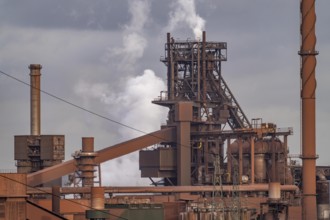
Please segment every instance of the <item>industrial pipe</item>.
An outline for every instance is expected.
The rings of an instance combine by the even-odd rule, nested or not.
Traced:
[[[213,192],[214,190],[218,191],[229,192],[233,192],[233,186],[231,185],[216,186],[206,185],[201,186],[179,186],[149,187],[151,186],[143,187],[145,186],[137,187],[104,187],[104,192],[107,193],[180,193],[201,192]],[[252,191],[257,192],[262,191],[266,192],[269,191],[269,184],[249,184],[247,185],[241,185],[237,190],[241,192],[250,192]],[[63,194],[88,193],[92,192],[90,187],[63,187],[60,192]],[[42,194],[50,192],[50,188],[45,187],[41,188],[29,188],[27,194]],[[289,191],[294,192],[299,190],[298,186],[292,185],[280,185],[280,191]]]
[[[230,174],[226,176],[229,178],[227,178],[227,182],[231,182],[232,181],[231,177],[231,173],[232,169],[231,169],[233,164],[232,163],[231,145],[231,140],[229,137],[227,140],[227,174]]]
[[[60,215],[60,203],[61,197],[60,186],[52,186],[52,192],[51,190],[52,200],[52,211],[57,214]]]
[[[203,31],[202,36],[202,88],[203,86],[202,97],[204,99],[202,99],[204,106],[206,103],[206,102],[207,96],[206,98],[207,90],[207,85],[206,80],[207,82],[206,69],[206,33],[207,32]]]
[[[91,203],[92,209],[90,210],[86,210],[85,215],[86,219],[97,220],[102,220],[109,219],[110,216],[109,211],[104,209],[105,203],[104,192],[104,188],[102,187],[92,187],[90,188],[91,194]]]
[[[270,200],[280,200],[281,198],[281,186],[279,182],[271,182],[270,181],[269,186],[268,196]]]
[[[82,140],[82,152],[80,152],[80,156],[78,160],[79,162],[79,170],[81,171],[82,181],[82,186],[90,186],[90,187],[94,186],[94,173],[96,164],[95,162],[95,158],[97,154],[94,150],[94,138],[92,137],[83,137]]]
[[[301,4],[300,8],[301,12],[301,47],[299,54],[301,57],[301,101],[302,113],[301,117],[302,125],[301,124],[302,132],[302,178],[303,180],[302,185],[303,189],[302,210],[302,215],[304,220],[317,219],[316,194],[316,160],[315,121],[315,103],[316,81],[315,77],[316,59],[317,51],[315,51],[316,40],[315,29],[316,18],[315,9],[315,0],[301,0]]]
[[[104,195],[104,188],[102,187],[91,187],[91,196],[92,208],[95,209],[100,210],[104,209],[105,200]]]
[[[239,153],[239,169],[238,178],[238,182],[241,186],[242,182],[243,168],[243,143],[242,138],[240,138],[238,139]]]
[[[167,50],[168,68],[167,72],[168,82],[168,99],[173,101],[175,93],[174,76],[174,67],[172,55],[172,46],[173,40],[171,37],[170,33],[167,33]]]
[[[255,141],[254,137],[251,137],[250,140],[250,156],[251,164],[250,168],[251,172],[251,184],[254,184],[255,182],[255,145]]]

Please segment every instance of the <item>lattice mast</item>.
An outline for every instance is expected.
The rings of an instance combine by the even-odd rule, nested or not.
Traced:
[[[167,37],[167,42],[165,45],[165,57],[161,60],[167,67],[167,89],[166,96],[162,98],[168,101],[167,106],[174,102],[181,101],[194,101],[194,119],[198,121],[212,121],[213,125],[217,127],[228,122],[232,129],[239,128],[244,128],[251,127],[250,123],[221,75],[221,62],[227,60],[227,42],[207,42],[205,32],[203,32],[203,38],[202,42],[198,41],[175,41],[168,32]]]

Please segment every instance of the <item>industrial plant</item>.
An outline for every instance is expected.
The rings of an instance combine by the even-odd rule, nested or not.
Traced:
[[[168,113],[166,124],[161,125],[159,130],[100,150],[94,151],[94,137],[82,137],[81,148],[72,153],[72,159],[65,161],[65,136],[60,134],[43,135],[41,131],[40,106],[42,64],[30,64],[30,107],[31,127],[29,135],[14,135],[14,158],[17,168],[17,173],[0,173],[0,219],[35,220],[55,220],[59,219],[80,220],[122,219],[133,220],[247,220],[330,219],[329,192],[330,166],[316,166],[317,157],[315,139],[315,99],[316,81],[315,77],[316,57],[315,15],[314,0],[303,0],[301,6],[301,47],[298,53],[301,58],[301,111],[302,151],[300,155],[290,154],[288,143],[293,132],[293,127],[278,127],[276,123],[265,121],[261,118],[249,119],[223,77],[222,66],[227,59],[227,42],[209,41],[205,30],[199,40],[178,40],[168,32],[166,38],[164,55],[160,59],[164,66],[164,76],[167,80],[167,91],[160,91],[151,102],[167,109]],[[149,178],[152,186],[102,186],[101,181],[102,175],[99,164],[137,151],[139,152],[139,169],[143,178]],[[67,177],[68,185],[61,177]]]

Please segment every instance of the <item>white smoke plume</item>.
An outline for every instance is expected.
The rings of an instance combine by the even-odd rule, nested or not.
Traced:
[[[92,99],[97,100],[103,104],[113,118],[118,118],[121,123],[145,132],[150,132],[158,129],[163,115],[166,109],[150,102],[162,91],[166,89],[165,83],[161,78],[157,77],[153,71],[147,68],[142,74],[135,77],[129,77],[126,82],[122,91],[112,91],[109,85],[105,83],[96,83],[92,84],[82,80],[74,87],[75,93],[85,98],[85,103]],[[124,127],[119,127],[118,130],[120,134],[126,139],[130,139],[139,136],[143,135],[143,133]]]
[[[125,77],[124,85],[120,91],[113,91],[108,83],[96,83],[92,84],[84,81],[79,82],[75,89],[76,93],[85,99],[85,104],[92,100],[98,100],[108,111],[112,119],[141,131],[148,133],[159,129],[161,124],[166,118],[167,109],[150,103],[158,94],[166,88],[164,81],[155,75],[153,71],[148,69],[141,75],[135,76],[136,62],[142,57],[147,46],[147,42],[143,34],[144,27],[148,20],[150,9],[150,4],[148,0],[134,0],[129,2],[129,10],[131,17],[129,24],[125,25],[123,29],[123,38],[121,46],[116,48],[109,48],[106,56],[111,59],[118,59],[118,69],[114,80],[118,80],[121,77]],[[141,179],[138,167],[138,151],[127,155],[107,162],[102,165],[102,185],[143,185],[150,184],[150,180]],[[119,125],[113,125],[118,127],[117,134],[121,137],[116,137],[117,140],[125,141],[145,134]]]
[[[138,60],[143,56],[145,48],[147,47],[147,41],[144,36],[143,29],[148,20],[150,12],[150,4],[148,0],[134,0],[129,2],[129,10],[131,17],[129,24],[123,26],[123,31],[122,42],[122,46],[115,48],[109,48],[106,56],[106,60],[109,60],[115,57],[120,57],[119,65],[122,71],[130,73],[134,70],[134,66]]]
[[[161,78],[157,77],[153,71],[149,69],[145,69],[143,75],[132,78],[127,81],[125,89],[118,100],[121,104],[122,108],[127,109],[126,114],[122,118],[122,124],[132,124],[132,126],[139,128],[145,132],[150,132],[160,128],[160,124],[163,120],[166,113],[167,109],[156,105],[150,102],[162,91],[166,89],[165,82]],[[123,136],[131,138],[142,135],[141,133],[133,130],[129,130],[126,128],[120,128],[119,131]]]
[[[145,70],[143,75],[132,78],[127,81],[124,91],[120,93],[115,101],[121,103],[120,108],[121,108],[120,113],[124,113],[121,122],[148,133],[160,129],[161,122],[164,122],[167,113],[167,109],[153,104],[151,102],[160,91],[165,90],[166,86],[163,80],[155,75],[155,73],[151,70]],[[102,168],[104,172],[103,178],[104,182],[113,185],[145,185],[150,184],[150,179],[141,179],[138,167],[138,152],[135,152],[117,159],[107,162]],[[144,134],[124,127],[119,127],[119,133],[127,140]]]
[[[120,118],[119,122],[130,126],[147,133],[158,130],[160,127],[161,122],[163,122],[166,116],[167,109],[153,104],[151,102],[158,93],[166,88],[164,81],[160,78],[156,76],[152,70],[146,69],[143,74],[138,76],[129,78],[126,83],[122,91],[116,92],[111,90],[109,86],[103,83],[95,84],[89,84],[81,80],[75,88],[76,93],[87,99],[98,99],[105,107],[114,118]],[[138,169],[138,152],[135,152],[128,155],[107,162],[102,165],[102,180],[104,185],[143,185],[150,184],[150,180],[142,179],[140,177],[140,173]],[[122,140],[128,140],[138,136],[144,135],[145,134],[125,127],[119,127],[119,124],[114,126],[118,126],[118,130]]]
[[[195,0],[176,0],[174,4],[171,6],[175,9],[174,10],[170,12],[169,17],[170,16],[169,24],[168,25],[167,30],[172,31],[184,24],[188,25],[192,30],[194,34],[196,40],[198,40],[202,38],[202,31],[204,30],[206,21],[198,15],[196,11]]]

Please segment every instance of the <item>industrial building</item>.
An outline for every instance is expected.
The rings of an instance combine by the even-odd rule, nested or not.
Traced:
[[[329,190],[330,167],[316,167],[315,126],[315,77],[316,55],[315,44],[316,40],[314,27],[315,23],[314,0],[303,0],[301,7],[302,20],[301,29],[302,44],[299,53],[301,57],[302,147],[302,154],[297,156],[302,160],[302,165],[297,165],[295,156],[289,154],[288,142],[293,132],[293,128],[278,128],[275,122],[266,122],[259,118],[249,120],[222,75],[222,65],[227,59],[227,42],[207,41],[205,32],[200,40],[177,40],[168,32],[165,47],[165,55],[160,60],[166,65],[167,91],[161,91],[152,102],[169,110],[166,124],[159,130],[95,152],[93,137],[83,137],[81,148],[72,154],[73,159],[64,162],[65,135],[45,135],[41,134],[40,107],[40,81],[42,65],[38,64],[29,65],[31,82],[31,135],[16,135],[14,147],[17,173],[0,173],[0,219],[67,219],[74,220],[97,219],[123,219],[136,220],[149,219],[172,220],[273,219],[330,219]],[[154,186],[118,187],[101,185],[100,163],[125,155],[139,150],[139,167],[142,177],[150,179]],[[62,177],[68,175],[72,186],[63,186]],[[154,149],[144,149],[155,144]],[[160,177],[162,181],[153,181]]]

